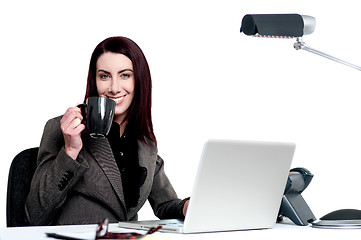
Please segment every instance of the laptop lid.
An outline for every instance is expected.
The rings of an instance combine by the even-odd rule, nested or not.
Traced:
[[[183,232],[189,233],[194,232],[205,232],[250,229],[270,228],[275,224],[280,206],[295,149],[295,144],[290,143],[223,140],[210,140],[205,143],[203,150],[190,201],[186,218],[184,222]]]
[[[130,222],[120,222],[119,227],[135,228],[142,229],[162,225],[164,231],[191,233],[270,228],[275,224],[283,195],[295,148],[295,144],[291,143],[224,140],[208,140],[204,145],[189,204],[187,214],[182,227],[178,226],[179,221],[171,221],[169,226],[165,220]]]

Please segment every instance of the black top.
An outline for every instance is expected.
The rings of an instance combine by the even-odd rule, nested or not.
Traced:
[[[147,173],[145,168],[139,166],[138,151],[138,146],[137,139],[133,136],[137,136],[134,133],[135,130],[128,125],[125,130],[123,135],[120,137],[120,125],[113,121],[110,131],[108,135],[108,139],[111,147],[118,167],[121,174],[123,188],[125,201],[127,209],[131,208],[136,206],[139,198],[139,188],[143,185],[146,178]]]

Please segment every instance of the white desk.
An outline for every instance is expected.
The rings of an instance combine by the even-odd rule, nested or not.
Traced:
[[[361,229],[317,229],[317,228],[297,226],[292,224],[277,223],[272,229],[228,232],[194,234],[176,234],[161,233],[157,232],[144,239],[161,239],[159,240],[186,239],[208,240],[217,239],[250,239],[254,240],[261,239],[278,239],[280,238],[285,239],[289,238],[290,240],[321,239],[329,238],[336,239],[345,239],[349,240],[356,239],[360,239],[361,233]],[[47,238],[45,234],[47,232],[53,232],[60,233],[95,231],[97,225],[74,225],[70,226],[33,227],[7,228],[0,228],[0,240],[37,239],[37,240],[46,239],[50,240],[55,238]],[[109,224],[109,231],[114,232],[128,232],[133,230],[118,228],[116,224]]]

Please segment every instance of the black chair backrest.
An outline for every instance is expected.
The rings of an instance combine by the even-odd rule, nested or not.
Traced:
[[[10,227],[26,226],[28,225],[25,221],[25,202],[30,189],[31,181],[36,168],[36,164],[38,151],[38,147],[25,150],[16,155],[12,162],[10,167],[8,180],[7,199],[7,226]]]

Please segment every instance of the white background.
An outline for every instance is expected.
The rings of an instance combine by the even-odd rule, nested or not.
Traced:
[[[343,208],[361,208],[361,181],[359,175],[361,152],[361,72],[302,50],[296,51],[293,47],[294,39],[261,39],[246,36],[239,31],[243,15],[251,13],[296,13],[314,16],[317,20],[316,31],[311,35],[305,36],[304,40],[309,46],[361,66],[360,49],[360,28],[361,18],[358,1],[351,0],[335,1],[308,0],[302,1],[278,0],[226,1],[106,1],[25,1],[1,1],[0,6],[0,62],[1,84],[0,123],[2,140],[0,154],[0,226],[6,226],[6,198],[8,170],[13,157],[23,149],[38,146],[45,122],[50,118],[63,114],[68,107],[81,103],[84,97],[89,60],[94,47],[105,38],[119,35],[131,38],[142,48],[150,65],[153,82],[153,124],[158,141],[159,153],[165,160],[166,171],[180,198],[190,196],[203,142],[209,138],[224,138],[254,140],[291,141],[296,143],[297,147],[292,167],[307,167],[314,175],[314,179],[302,195],[318,218],[331,211]],[[140,219],[155,218],[147,204],[140,214]]]

